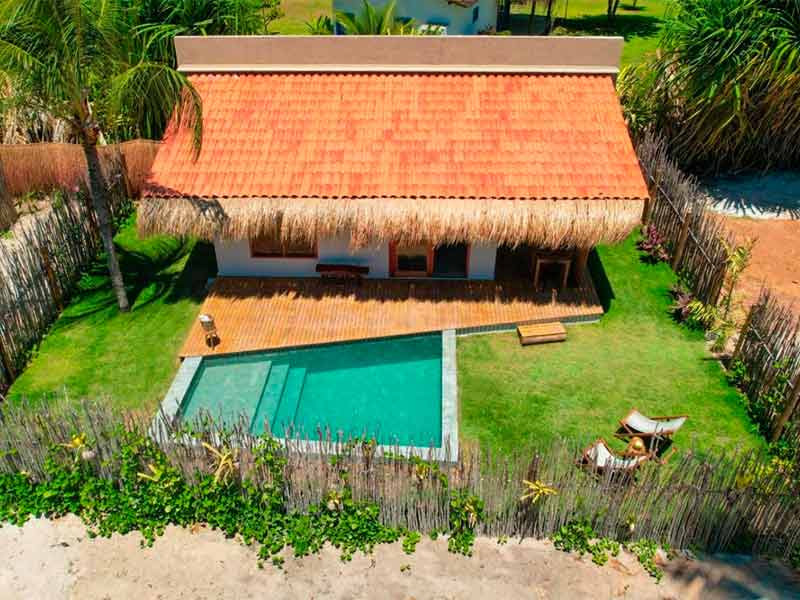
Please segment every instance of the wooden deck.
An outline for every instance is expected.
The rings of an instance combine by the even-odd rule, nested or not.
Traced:
[[[365,280],[361,283],[337,283],[315,279],[251,278],[219,278],[215,282],[200,312],[214,316],[219,336],[219,343],[210,349],[199,322],[195,322],[181,351],[181,356],[223,354],[439,331],[446,329],[468,330],[539,322],[592,320],[600,317],[603,311],[591,281],[584,274],[581,288],[562,291],[554,304],[551,294],[535,293],[528,281],[501,282],[485,281],[410,280]]]

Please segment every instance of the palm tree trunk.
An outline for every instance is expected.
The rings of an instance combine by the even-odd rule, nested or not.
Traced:
[[[91,135],[84,135],[82,144],[88,168],[88,175],[93,209],[96,215],[99,233],[102,240],[107,259],[107,263],[113,289],[115,293],[120,311],[126,312],[130,309],[119,264],[113,242],[113,234],[107,189],[104,184],[96,145]]]
[[[544,35],[550,35],[552,28],[553,19],[552,16],[552,11],[555,0],[548,0],[546,18],[545,26]]]
[[[533,29],[535,21],[536,6],[537,0],[532,0],[531,9],[529,16],[528,23],[528,34],[531,35],[533,34]]]

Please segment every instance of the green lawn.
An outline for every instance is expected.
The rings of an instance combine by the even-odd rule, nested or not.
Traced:
[[[118,407],[153,410],[164,395],[177,368],[177,353],[192,322],[198,313],[206,281],[216,270],[213,248],[208,245],[162,236],[141,240],[137,238],[134,223],[128,223],[115,238],[132,308],[127,315],[117,310],[103,257],[96,262],[82,279],[73,300],[53,326],[30,364],[10,390],[9,397],[12,401],[26,397],[35,402],[65,391],[71,399],[106,397]]]
[[[558,18],[553,34],[560,35],[622,35],[625,39],[622,57],[622,65],[635,64],[642,61],[646,55],[655,51],[658,44],[658,35],[669,0],[639,0],[635,8],[632,2],[620,4],[614,23],[609,26],[606,14],[607,3],[603,0],[570,0],[558,3],[556,11]],[[526,4],[516,4],[512,6],[512,31],[516,34],[528,34],[528,16],[530,12],[530,2]],[[544,10],[544,1],[538,1],[537,15],[542,14]],[[535,27],[544,26],[537,21]]]
[[[622,61],[623,65],[635,64],[657,48],[659,30],[669,0],[639,0],[635,9],[631,3],[620,4],[615,23],[609,28],[606,16],[606,2],[602,0],[571,0],[558,3],[557,13],[559,18],[554,34],[565,35],[622,35],[625,39]],[[305,23],[320,15],[332,13],[332,0],[283,0],[282,5],[285,16],[271,24],[270,31],[286,35],[307,34]],[[516,34],[527,34],[530,3],[512,5],[512,31]],[[544,2],[540,1],[536,14],[542,14]],[[537,21],[535,28],[541,27],[541,23]]]
[[[465,337],[458,340],[462,437],[507,450],[533,445],[546,447],[557,435],[583,442],[600,435],[610,439],[616,422],[632,406],[651,414],[689,414],[692,419],[676,439],[680,448],[753,448],[762,444],[752,432],[737,392],[728,386],[719,364],[709,356],[701,335],[674,324],[668,315],[668,289],[675,278],[666,265],[652,266],[641,263],[632,238],[620,245],[598,250],[603,263],[593,261],[598,282],[607,276],[610,285],[598,285],[611,307],[600,323],[571,326],[567,343],[521,348],[512,333]],[[40,346],[32,362],[10,390],[10,401],[26,398],[37,402],[65,391],[73,399],[106,397],[118,407],[152,411],[165,393],[176,370],[178,350],[198,312],[206,279],[216,270],[211,246],[163,236],[139,240],[131,222],[115,237],[133,309],[129,314],[118,313],[102,258],[96,262],[82,280],[76,295]]]
[[[308,34],[305,23],[314,20],[317,16],[324,15],[332,15],[332,0],[282,0],[282,7],[284,16],[270,24],[270,32],[286,35],[299,35]]]
[[[609,311],[599,323],[569,326],[567,343],[521,348],[514,333],[495,334],[458,338],[458,357],[462,437],[501,449],[549,446],[557,435],[582,443],[601,436],[610,441],[617,422],[632,406],[650,415],[689,414],[691,419],[676,437],[677,447],[703,450],[711,448],[742,449],[759,447],[763,444],[751,428],[738,392],[728,385],[720,365],[707,353],[702,336],[674,323],[667,311],[670,301],[667,291],[675,278],[667,265],[650,266],[639,262],[633,236],[620,246],[599,248],[602,268],[594,268],[596,277],[603,267],[612,288]]]

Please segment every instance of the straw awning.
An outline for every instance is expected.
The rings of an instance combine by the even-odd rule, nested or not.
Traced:
[[[286,239],[307,239],[347,232],[355,246],[386,240],[406,241],[527,243],[550,247],[587,247],[623,239],[639,221],[647,191],[622,115],[612,77],[604,74],[478,73],[226,73],[189,76],[203,100],[204,134],[200,156],[192,157],[188,130],[170,130],[157,156],[138,215],[142,234],[164,233],[233,239],[276,233]]]

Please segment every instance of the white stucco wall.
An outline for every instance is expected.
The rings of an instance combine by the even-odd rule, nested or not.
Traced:
[[[389,278],[389,253],[388,244],[351,251],[349,247],[349,237],[343,236],[338,238],[320,240],[318,246],[318,258],[254,258],[250,256],[249,242],[245,240],[226,241],[216,240],[215,245],[219,276],[271,277],[317,277],[316,268],[317,263],[344,263],[368,266],[370,270],[368,278]],[[470,247],[468,278],[489,280],[494,279],[497,244],[475,244]]]
[[[388,245],[372,248],[366,248],[353,251],[349,250],[349,238],[344,236],[339,238],[320,240],[318,246],[318,258],[253,258],[250,254],[249,242],[245,240],[225,241],[216,240],[215,245],[219,276],[257,276],[318,277],[315,268],[318,263],[343,263],[369,266],[369,277],[385,278],[389,276],[388,268],[389,260]]]
[[[397,18],[411,18],[419,25],[430,23],[435,24],[446,25],[448,35],[471,35],[487,28],[496,26],[497,8],[497,0],[480,0],[472,7],[463,7],[449,3],[445,0],[397,0],[396,14]],[[348,13],[359,14],[363,9],[363,0],[334,0],[334,10]],[[372,5],[379,6],[386,4],[389,0],[371,0]],[[473,9],[479,6],[479,16],[477,21],[473,23]]]
[[[473,244],[470,249],[468,278],[473,279],[493,280],[495,277],[495,262],[497,249],[497,245],[493,243],[486,243],[484,244]]]

